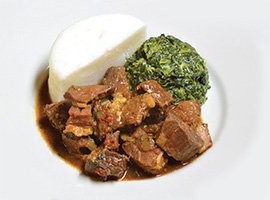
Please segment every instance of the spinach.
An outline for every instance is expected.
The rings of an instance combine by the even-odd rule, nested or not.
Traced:
[[[155,80],[174,97],[174,104],[176,104],[180,101],[191,100],[195,100],[199,101],[201,105],[204,104],[207,99],[206,94],[210,88],[209,81],[209,75],[204,60],[191,45],[172,36],[162,34],[158,37],[152,37],[145,41],[127,61],[124,66],[126,68],[127,78],[132,92],[139,83],[148,80]]]

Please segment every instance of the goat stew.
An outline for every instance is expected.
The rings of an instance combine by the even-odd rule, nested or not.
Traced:
[[[128,83],[126,79],[125,68],[121,67],[111,67],[106,72],[101,85],[81,86],[71,86],[64,95],[65,100],[55,103],[51,102],[48,90],[47,79],[42,83],[36,99],[36,107],[37,123],[43,137],[53,151],[66,162],[78,169],[84,174],[95,180],[105,181],[110,180],[135,180],[155,177],[169,173],[186,165],[213,145],[209,133],[207,124],[202,122],[201,115],[201,108],[199,102],[190,100],[181,102],[177,105],[172,105],[173,97],[154,80],[145,81],[138,85],[134,91],[130,92]]]

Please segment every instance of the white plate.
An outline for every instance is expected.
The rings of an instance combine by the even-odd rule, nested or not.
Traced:
[[[116,0],[112,1],[108,0],[81,1],[61,0],[57,1],[51,0],[44,1],[24,0],[10,1],[0,0],[0,52],[1,58],[0,89],[0,117],[1,121],[0,154],[0,199],[82,199],[226,199],[270,199],[269,146],[270,137],[269,128],[269,111],[270,37],[270,18],[268,1],[184,1],[158,0],[152,1],[138,0],[134,1]],[[148,26],[149,36],[157,36],[163,33],[173,35],[193,45],[202,56],[206,59],[211,75],[212,88],[208,94],[209,99],[203,107],[204,120],[209,123],[209,127],[213,137],[214,143],[213,147],[193,163],[171,174],[158,178],[140,181],[100,183],[94,182],[83,176],[52,153],[38,131],[35,120],[35,103],[36,85],[48,64],[48,56],[50,48],[59,32],[68,26],[81,19],[103,13],[120,13],[133,15],[145,21]]]

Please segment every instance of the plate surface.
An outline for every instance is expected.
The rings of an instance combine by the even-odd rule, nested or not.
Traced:
[[[0,111],[1,127],[0,150],[0,199],[57,199],[61,200],[82,199],[185,199],[270,199],[270,177],[269,142],[270,138],[269,129],[269,112],[270,58],[270,17],[268,1],[174,1],[170,0],[164,1],[158,0],[152,1],[138,0],[134,1],[116,0],[108,0],[78,1],[66,0],[52,1],[17,0],[12,1],[0,0],[0,48],[1,62],[0,85]],[[37,86],[45,72],[48,65],[49,50],[60,31],[79,20],[92,16],[107,13],[120,13],[132,15],[141,19],[147,24],[149,36],[157,36],[163,33],[172,35],[191,44],[205,59],[210,72],[212,89],[208,93],[209,99],[203,107],[203,113],[204,121],[208,123],[214,142],[213,147],[197,160],[182,169],[158,178],[141,181],[132,181],[100,183],[83,176],[75,169],[68,165],[50,150],[38,131],[35,120],[35,97]]]

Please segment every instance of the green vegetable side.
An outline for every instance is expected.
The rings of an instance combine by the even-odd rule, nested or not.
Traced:
[[[152,37],[145,41],[137,50],[126,62],[124,66],[126,68],[127,78],[131,88],[129,89],[134,90],[137,85],[142,82],[148,80],[155,80],[174,97],[174,104],[176,104],[180,101],[191,100],[195,100],[199,101],[201,105],[204,104],[207,99],[206,94],[210,88],[209,81],[209,75],[204,60],[191,45],[172,36],[162,34],[158,37]]]

